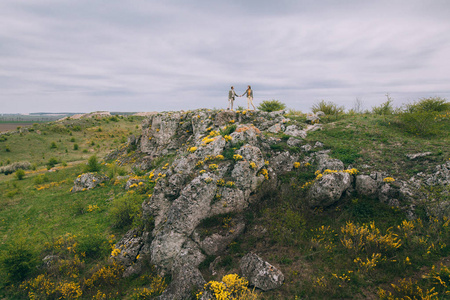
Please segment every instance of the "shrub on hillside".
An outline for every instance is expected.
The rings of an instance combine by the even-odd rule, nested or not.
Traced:
[[[108,165],[107,174],[107,176],[111,179],[115,178],[117,175],[122,176],[126,175],[126,170],[123,168],[114,163]]]
[[[110,249],[109,250],[108,240],[104,236],[98,235],[93,235],[83,236],[78,239],[76,249],[78,252],[83,253],[85,257],[93,259],[97,259],[105,256],[109,253]]]
[[[18,169],[17,171],[16,169],[15,176],[18,180],[22,180],[25,176],[25,171],[22,169]]]
[[[100,171],[101,167],[100,163],[98,161],[97,157],[94,155],[88,159],[88,162],[84,169],[84,172],[96,172]]]
[[[47,169],[49,170],[55,166],[58,162],[58,160],[56,158],[52,157],[51,157],[47,163]]]
[[[321,101],[317,103],[312,106],[312,112],[317,113],[315,112],[321,111],[327,115],[338,115],[343,113],[345,109],[344,106],[339,106],[331,101],[327,102],[325,100],[321,100]]]
[[[405,131],[416,135],[425,137],[429,136],[433,136],[437,135],[441,131],[442,125],[441,123],[436,121],[435,118],[436,113],[434,112],[417,111],[410,113],[406,112],[399,114],[399,124]]]
[[[439,97],[431,97],[429,98],[422,98],[418,100],[420,101],[405,105],[405,113],[430,112],[441,112],[445,111],[450,110],[450,102],[448,102],[444,99]]]
[[[110,214],[112,222],[112,226],[119,229],[126,228],[131,225],[132,225],[134,221],[140,219],[141,215],[141,209],[142,199],[139,195],[133,194],[127,194],[127,195],[113,200],[112,205],[110,210]]]
[[[27,247],[26,243],[22,241],[19,241],[9,246],[7,250],[3,254],[3,256],[0,262],[8,277],[11,282],[17,282],[21,281],[27,277],[36,267],[38,262],[36,253]]]
[[[372,112],[373,114],[382,115],[390,115],[394,113],[394,109],[392,105],[393,100],[389,99],[387,101],[383,103],[379,106],[372,107]]]
[[[278,111],[282,110],[286,108],[286,105],[283,103],[277,100],[263,100],[257,108],[262,111],[269,112]]]

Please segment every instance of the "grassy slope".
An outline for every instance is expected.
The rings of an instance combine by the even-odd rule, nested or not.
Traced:
[[[281,193],[269,195],[263,203],[250,209],[245,215],[250,224],[245,235],[229,246],[228,253],[219,265],[219,275],[236,271],[239,258],[249,251],[255,251],[281,268],[286,277],[285,283],[281,289],[265,293],[263,297],[267,299],[291,299],[295,296],[314,299],[333,298],[358,298],[363,294],[373,296],[379,286],[385,287],[399,277],[413,276],[424,267],[430,267],[449,254],[449,246],[438,244],[449,237],[443,221],[431,228],[426,219],[421,229],[417,224],[409,237],[403,238],[403,244],[398,251],[379,251],[375,245],[369,250],[352,252],[342,246],[343,235],[341,229],[346,223],[361,224],[374,221],[381,235],[386,235],[388,228],[393,227],[399,235],[404,233],[398,227],[405,218],[401,211],[369,199],[349,199],[324,210],[310,210],[302,205],[303,190],[285,188]],[[111,204],[108,199],[125,194],[121,185],[114,185],[110,183],[90,191],[72,194],[69,190],[75,177],[83,171],[81,165],[70,165],[56,173],[48,173],[49,182],[58,182],[57,186],[37,190],[36,178],[41,172],[29,172],[23,181],[15,179],[13,175],[0,175],[0,252],[3,257],[8,246],[22,240],[37,254],[43,253],[45,242],[53,242],[68,233],[78,236],[79,242],[86,236],[99,236],[106,244],[111,234],[120,235],[123,231],[112,230],[109,216]],[[308,134],[308,142],[322,141],[332,151],[332,155],[364,172],[364,165],[371,166],[369,170],[386,172],[395,178],[409,178],[413,173],[431,168],[447,160],[450,156],[449,121],[439,136],[425,138],[407,134],[396,125],[394,116],[355,115],[327,121],[323,130]],[[27,160],[38,165],[38,170],[52,157],[67,162],[85,160],[94,153],[100,157],[123,141],[130,133],[137,132],[138,119],[115,122],[89,121],[69,123],[67,132],[53,125],[37,125],[35,129],[41,131],[40,136],[36,132],[8,137],[8,141],[0,142],[1,162]],[[123,297],[131,294],[132,289],[149,283],[141,278],[131,282],[123,281],[107,288]],[[82,272],[87,279],[97,263],[105,266],[109,253],[106,249],[90,260],[86,259]],[[378,266],[365,271],[353,260],[360,258],[364,261],[371,258],[371,254],[381,252],[385,261],[378,261]],[[289,174],[300,184],[313,176],[314,167],[302,167]],[[414,153],[432,151],[432,156],[412,162],[405,157],[405,153]],[[263,226],[268,230],[265,234],[251,229],[255,226]],[[3,269],[0,284],[1,291],[7,282]],[[97,205],[98,209],[88,213],[88,205]],[[73,150],[73,137],[79,145],[80,150]],[[205,267],[204,272],[207,279],[219,279],[209,275]],[[58,149],[49,149],[52,141],[57,144]],[[216,226],[221,228],[223,220],[218,218]],[[3,150],[7,143],[12,152]],[[432,245],[437,248],[427,253]],[[92,296],[94,292],[90,290],[86,295]]]

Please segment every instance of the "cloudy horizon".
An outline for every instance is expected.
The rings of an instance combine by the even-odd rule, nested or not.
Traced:
[[[367,110],[386,101],[386,93],[391,96],[397,106],[425,97],[439,96],[450,101],[450,2],[442,0],[430,1],[330,1],[205,1],[126,1],[6,0],[0,3],[1,18],[0,23],[0,113],[60,112],[121,111],[161,111],[203,108],[225,108],[227,104],[227,93],[232,84],[239,94],[250,84],[254,89],[256,105],[264,100],[278,99],[294,110],[309,111],[312,105],[323,99],[351,109],[358,98]],[[245,98],[238,98],[235,105],[246,106]]]

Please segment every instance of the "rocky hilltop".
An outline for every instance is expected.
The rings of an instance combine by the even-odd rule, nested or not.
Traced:
[[[450,162],[437,166],[433,174],[418,174],[408,181],[390,180],[389,174],[374,170],[364,173],[334,158],[332,153],[318,140],[311,144],[305,142],[308,132],[323,129],[317,121],[321,113],[309,116],[303,121],[293,120],[285,117],[285,112],[195,110],[187,112],[170,112],[151,115],[143,121],[141,136],[129,136],[127,145],[109,155],[107,159],[127,160],[146,173],[145,179],[128,179],[127,188],[142,181],[155,182],[154,193],[142,204],[145,226],[131,230],[116,245],[111,258],[123,264],[126,269],[124,276],[141,273],[143,267],[149,263],[156,265],[162,274],[171,274],[174,281],[160,299],[182,299],[188,296],[193,286],[201,287],[205,282],[197,267],[208,257],[220,255],[232,241],[247,230],[243,214],[248,207],[258,203],[271,193],[291,189],[301,191],[299,200],[309,207],[328,207],[350,195],[362,195],[375,198],[406,211],[411,218],[415,217],[414,207],[423,185],[448,185],[450,181]],[[241,263],[241,273],[246,275],[252,285],[264,290],[275,288],[281,285],[284,277],[278,269],[250,252]],[[211,217],[231,213],[234,218],[225,232],[206,234],[199,229],[202,223]],[[296,178],[286,179],[285,174],[302,167],[309,168],[314,175],[308,181],[300,181]],[[446,210],[441,203],[439,207],[430,206],[430,213]],[[132,156],[128,155],[131,149],[136,153]],[[167,163],[160,164],[163,157]]]

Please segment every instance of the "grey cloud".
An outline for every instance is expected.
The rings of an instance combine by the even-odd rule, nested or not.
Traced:
[[[128,3],[121,1],[19,1],[8,0],[0,2],[0,10],[5,13],[0,30],[0,77],[5,78],[0,83],[0,112],[44,110],[58,111],[72,109],[76,111],[109,110],[166,110],[225,106],[228,87],[233,84],[240,92],[249,83],[255,88],[256,101],[274,98],[285,102],[291,107],[308,111],[312,102],[325,98],[348,105],[358,97],[377,104],[385,101],[385,93],[389,92],[400,101],[425,95],[450,97],[450,75],[447,70],[450,66],[450,22],[447,17],[450,5],[443,1],[409,1],[405,3],[386,1],[231,1],[223,2],[197,1],[193,3],[182,1],[135,1]]]

